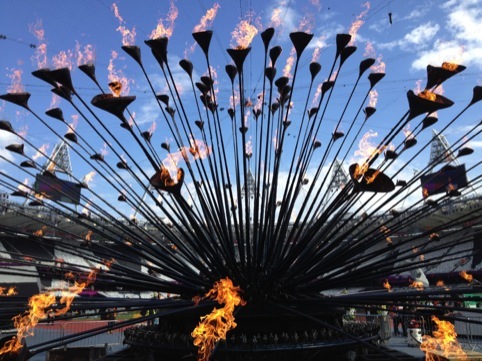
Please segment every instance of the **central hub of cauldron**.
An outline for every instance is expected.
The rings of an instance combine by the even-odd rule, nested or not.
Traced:
[[[290,305],[283,305],[310,316],[312,320],[287,311],[281,311],[271,305],[259,305],[249,304],[239,310],[236,316],[237,327],[229,331],[226,340],[219,342],[214,351],[211,360],[244,360],[248,359],[279,360],[292,360],[294,356],[301,360],[308,359],[319,352],[335,360],[341,356],[343,361],[346,351],[356,348],[360,340],[367,341],[378,339],[379,326],[368,323],[348,323],[343,320],[344,309],[335,308],[323,309],[314,306],[302,307]],[[200,305],[187,312],[160,318],[152,324],[133,327],[125,330],[125,342],[135,348],[149,349],[154,354],[158,353],[163,355],[164,359],[173,360],[179,360],[188,357],[196,358],[197,349],[193,344],[192,331],[199,321],[209,308]]]

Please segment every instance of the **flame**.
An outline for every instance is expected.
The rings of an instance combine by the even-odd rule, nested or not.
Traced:
[[[455,328],[453,324],[447,321],[439,320],[436,316],[432,316],[432,321],[437,325],[437,330],[433,331],[433,336],[426,335],[422,336],[422,342],[420,346],[421,350],[426,353],[426,360],[431,361],[439,360],[440,358],[435,354],[442,354],[443,357],[447,359],[457,359],[464,360],[468,357],[463,350],[461,345],[457,340],[457,333],[455,332]]]
[[[424,199],[425,197],[426,199],[429,195],[429,192],[427,188],[423,188],[422,191]]]
[[[189,149],[190,154],[195,158],[193,159],[204,159],[208,157],[211,153],[211,147],[208,146],[204,141],[191,138],[190,140],[191,146]]]
[[[36,60],[38,68],[46,68],[48,63],[47,58],[47,45],[45,42],[45,33],[42,26],[42,19],[37,19],[36,23],[29,25],[29,30],[35,37],[40,43],[35,47],[35,51],[33,57],[32,55],[32,60]]]
[[[149,134],[151,134],[151,135],[155,132],[157,125],[155,121],[154,119],[149,129],[148,130]]]
[[[215,18],[217,14],[217,12],[220,7],[219,3],[214,3],[213,7],[212,8],[207,10],[205,15],[201,18],[200,23],[194,27],[193,32],[199,32],[204,31],[206,30],[209,25],[210,27]]]
[[[309,32],[313,29],[314,15],[313,13],[307,12],[300,21],[299,25],[298,26],[297,31]]]
[[[7,297],[17,295],[18,293],[15,286],[13,286],[8,288],[6,287],[0,287],[0,297]]]
[[[365,51],[363,55],[364,57],[368,57],[373,58],[376,56],[376,53],[372,43],[368,41],[367,43],[366,41]]]
[[[60,98],[57,94],[53,93],[52,92],[51,104],[50,102],[49,109],[50,109],[58,107],[58,106],[60,102]]]
[[[410,129],[410,123],[408,123],[406,127],[402,130],[406,139],[408,140],[409,139],[414,138],[414,136]]]
[[[433,92],[434,94],[443,95],[445,91],[442,84],[439,84],[434,90],[433,88]]]
[[[56,302],[56,297],[54,292],[50,292],[46,293],[41,293],[30,297],[28,305],[29,305],[28,311],[18,315],[13,318],[15,328],[17,329],[17,335],[5,343],[3,348],[0,351],[0,355],[11,352],[15,352],[22,348],[22,340],[26,337],[33,334],[34,329],[40,320],[47,318],[47,315],[52,312],[51,306]],[[57,316],[64,314],[68,311],[75,297],[86,287],[90,284],[95,281],[97,270],[92,270],[88,276],[86,281],[82,283],[75,282],[74,286],[69,287],[65,290],[62,291],[62,296],[60,300],[60,304],[65,304],[64,308],[55,310],[54,313]]]
[[[364,134],[362,138],[359,142],[359,146],[358,150],[356,150],[354,154],[355,156],[359,156],[363,158],[367,158],[371,157],[374,153],[378,151],[377,147],[372,144],[374,143],[371,143],[370,138],[378,137],[378,133],[371,130],[370,130]]]
[[[208,361],[216,343],[220,340],[225,340],[227,331],[236,327],[235,319],[233,313],[236,306],[244,306],[246,303],[239,294],[241,290],[238,286],[234,286],[231,280],[227,277],[215,283],[213,288],[205,294],[205,298],[210,298],[215,300],[220,304],[224,304],[224,308],[214,309],[210,314],[201,317],[200,322],[190,335],[194,338],[193,344],[198,347],[198,360]]]
[[[42,228],[34,232],[34,235],[37,236],[42,237],[45,233],[47,229],[47,227],[46,226],[42,226]]]
[[[93,46],[90,44],[85,45],[82,52],[81,47],[81,46],[77,41],[76,43],[75,52],[75,56],[77,60],[77,66],[83,65],[86,64],[93,64],[95,60],[95,52]]]
[[[72,123],[68,124],[67,134],[68,133],[74,133],[78,123],[78,117],[80,117],[76,114],[75,114],[71,116],[72,118]]]
[[[318,62],[320,56],[321,48],[322,47],[316,47],[313,52],[311,61],[314,62]]]
[[[386,68],[386,64],[382,61],[382,55],[379,55],[376,59],[376,61],[374,65],[370,67],[371,72],[374,73],[385,73]]]
[[[350,41],[349,45],[353,45],[355,41],[357,33],[360,28],[364,23],[365,22],[364,18],[365,18],[370,8],[370,4],[371,3],[367,2],[361,5],[361,6],[366,8],[364,9],[356,18],[354,22],[352,24],[348,32],[352,37]]]
[[[388,281],[389,280],[385,280],[385,281],[383,285],[384,288],[387,289],[390,293],[391,287],[391,286]]]
[[[423,283],[420,281],[413,281],[409,286],[409,287],[414,288],[418,290],[423,290],[424,288]]]
[[[95,176],[96,172],[94,171],[92,171],[90,172],[84,176],[83,181],[83,183],[87,184],[87,185],[92,181],[94,176]]]
[[[165,28],[163,19],[159,19],[157,27],[152,31],[150,35],[150,39],[154,39],[163,37],[170,38],[172,35],[174,27],[174,23],[179,13],[177,8],[174,4],[174,1],[171,1],[170,7],[169,11],[165,20],[169,25]]]
[[[115,97],[119,97],[121,94],[128,95],[130,88],[130,83],[134,81],[131,79],[127,79],[124,75],[123,71],[115,68],[114,62],[117,58],[119,54],[115,51],[111,51],[111,59],[109,60],[109,64],[107,68],[108,72],[108,77],[109,87]]]
[[[423,92],[418,93],[418,95],[417,96],[422,98],[427,99],[431,101],[435,101],[436,99],[436,94],[432,92],[425,90],[421,91]]]
[[[378,97],[378,92],[374,89],[369,92],[369,105],[367,106],[375,108],[377,103]]]
[[[17,135],[23,138],[26,138],[27,134],[28,126],[26,125],[22,127],[17,133]]]
[[[123,24],[125,24],[125,21],[120,14],[117,6],[114,2],[111,7],[112,11],[114,12],[114,16],[119,20],[119,27],[115,30],[118,31],[122,34],[122,44],[125,46],[134,45],[135,43],[135,38],[136,34],[135,27],[132,28],[132,30],[127,29]]]
[[[445,285],[443,280],[438,280],[436,284],[437,287],[444,287]]]
[[[35,155],[32,156],[32,159],[35,160],[36,160],[42,156],[44,156],[49,147],[49,146],[48,142],[47,144],[43,144],[37,151]]]
[[[459,274],[462,278],[469,282],[472,282],[473,281],[473,277],[470,273],[469,275],[466,271],[461,271]]]
[[[336,80],[338,72],[338,70],[335,70],[332,74],[329,80],[330,81],[334,82]]]
[[[103,147],[100,152],[100,153],[104,156],[108,155],[109,151],[108,153],[108,146],[106,142],[105,144],[104,142]]]
[[[250,140],[246,142],[245,147],[245,154],[247,158],[251,158],[253,152],[252,141]]]
[[[295,59],[296,51],[294,47],[291,48],[290,54],[286,61],[286,64],[283,70],[283,75],[286,77],[292,77],[292,73],[291,75],[290,72],[293,66]]]
[[[23,72],[21,69],[15,69],[11,68],[13,69],[9,69],[11,73],[6,76],[11,79],[11,83],[7,88],[7,92],[10,93],[21,93],[25,91],[25,89],[21,83],[21,80]]]
[[[364,174],[365,178],[367,184],[369,184],[375,181],[376,177],[381,173],[379,172],[381,171],[377,170],[370,176],[366,176],[368,175]]]
[[[70,50],[66,51],[61,51],[57,54],[52,57],[52,60],[54,68],[58,69],[59,68],[67,68],[72,71],[73,66],[73,62],[74,56],[73,52]]]
[[[275,8],[272,13],[269,26],[271,27],[278,28],[282,26],[283,25],[282,8]]]
[[[246,20],[242,20],[239,24],[237,24],[235,28],[232,32],[232,38],[231,47],[238,49],[244,49],[248,48],[251,42],[254,37],[258,32],[257,27],[251,23],[251,19]],[[251,14],[247,16],[251,17]]]
[[[458,64],[449,62],[443,62],[441,67],[446,70],[453,71],[455,71],[459,66]]]
[[[86,235],[85,238],[86,241],[91,241],[92,233],[93,233],[92,230],[89,230]]]
[[[313,106],[317,106],[318,102],[322,92],[322,83],[320,83],[317,88],[316,92],[313,98],[312,105]]]

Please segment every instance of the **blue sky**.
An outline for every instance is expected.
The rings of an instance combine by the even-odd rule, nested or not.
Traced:
[[[458,62],[468,69],[443,84],[444,95],[456,103],[452,108],[439,113],[439,122],[433,128],[440,129],[471,100],[473,87],[482,84],[482,0],[416,1],[412,0],[340,1],[317,1],[277,0],[273,1],[220,1],[216,16],[208,29],[215,31],[210,51],[210,61],[218,75],[219,105],[228,108],[230,86],[223,67],[231,61],[225,50],[233,45],[232,33],[239,21],[248,19],[261,31],[281,19],[271,45],[282,45],[283,52],[277,64],[280,75],[292,48],[287,34],[293,31],[302,30],[315,34],[300,62],[302,75],[297,80],[298,98],[294,98],[291,119],[299,118],[303,109],[302,102],[309,85],[308,65],[317,51],[322,68],[315,85],[327,79],[334,55],[335,34],[348,32],[353,22],[359,19],[363,22],[353,42],[359,49],[346,63],[339,75],[320,138],[333,132],[339,118],[340,110],[356,79],[359,62],[367,51],[372,57],[381,58],[386,65],[386,76],[376,87],[378,94],[377,112],[364,127],[361,134],[371,130],[379,135],[372,140],[375,144],[407,110],[406,91],[425,85],[427,64],[440,66],[443,61]],[[107,91],[107,68],[112,60],[117,72],[121,72],[129,79],[130,93],[138,98],[131,108],[141,129],[148,129],[155,121],[157,128],[153,142],[163,158],[166,154],[158,147],[161,142],[170,142],[172,136],[167,132],[139,67],[121,50],[122,36],[116,29],[120,26],[135,32],[135,44],[141,46],[145,68],[160,93],[166,88],[159,67],[144,44],[160,19],[167,28],[171,25],[166,18],[173,4],[168,1],[115,1],[122,21],[115,17],[112,6],[113,1],[97,0],[71,1],[0,1],[0,33],[7,38],[0,41],[0,93],[5,93],[10,86],[13,70],[23,71],[21,83],[31,95],[30,107],[41,115],[53,105],[50,87],[29,74],[38,68],[35,56],[41,43],[47,46],[47,67],[54,68],[53,58],[62,51],[75,53],[76,45],[82,52],[91,45],[94,50],[97,79]],[[188,51],[194,42],[191,33],[208,9],[215,7],[215,2],[187,0],[178,0],[173,3],[178,12],[169,42],[168,56],[180,88],[188,92],[188,78],[175,64],[187,55],[194,65],[196,77],[206,74],[206,63],[200,50]],[[28,139],[38,147],[49,143],[48,154],[59,140],[27,112],[12,104],[0,103],[0,117],[11,122],[17,131],[24,130]],[[244,64],[247,93],[255,102],[262,80],[260,64],[262,45],[259,34],[253,39],[251,55]],[[480,122],[480,104],[478,104],[445,133],[449,142],[457,140],[467,128]],[[77,92],[87,101],[100,92],[88,78],[74,67],[72,75]],[[0,154],[18,164],[23,158],[3,150],[4,146],[18,141],[15,136],[0,131]],[[72,156],[74,175],[79,178],[91,171],[88,165]],[[404,170],[407,176],[428,163],[428,151]],[[364,76],[353,101],[357,108],[365,95],[368,82]],[[56,106],[61,107],[68,122],[77,116],[75,110],[61,100]],[[355,111],[349,109],[341,123],[340,130],[347,131]],[[22,180],[26,177],[0,159],[0,167]],[[106,115],[105,121],[124,137],[118,121]],[[90,144],[99,151],[104,147],[103,142],[89,136]],[[67,132],[66,125],[49,120],[60,134]],[[90,134],[86,124],[80,120],[76,130],[80,133]],[[91,186],[107,194],[97,176]],[[469,143],[478,152],[482,146],[480,137]],[[34,28],[44,30],[44,38],[39,40],[33,33]],[[430,135],[429,130],[418,138],[422,145]],[[105,159],[115,164],[118,160],[110,152]],[[475,155],[466,159],[467,165],[479,161]],[[348,162],[358,160],[352,148]],[[26,154],[31,156],[37,152],[27,147]],[[287,144],[288,149],[295,136],[291,135]],[[196,116],[188,106],[188,116]],[[405,158],[401,158],[397,166],[402,166]],[[415,119],[412,128],[421,120]],[[370,43],[372,51],[366,50]]]

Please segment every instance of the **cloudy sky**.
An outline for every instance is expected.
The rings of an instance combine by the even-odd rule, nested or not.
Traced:
[[[308,65],[314,59],[323,66],[309,95],[313,99],[317,85],[328,79],[334,56],[336,34],[353,32],[352,44],[358,48],[339,73],[336,86],[324,119],[323,129],[317,137],[325,145],[337,125],[340,131],[347,131],[359,107],[368,105],[368,100],[364,102],[369,83],[363,76],[345,115],[340,119],[341,112],[356,80],[359,62],[369,56],[377,59],[376,65],[385,65],[386,76],[377,86],[377,113],[361,128],[359,139],[364,133],[376,145],[408,109],[406,94],[411,89],[417,92],[425,87],[427,64],[438,66],[447,61],[462,64],[468,69],[446,82],[439,92],[455,102],[454,106],[438,114],[440,121],[432,127],[438,130],[443,129],[471,99],[473,86],[482,85],[482,0],[412,0],[342,1],[320,0],[232,1],[178,0],[174,2],[145,0],[139,2],[125,1],[87,0],[77,2],[20,0],[0,2],[0,86],[2,94],[19,85],[31,94],[30,108],[46,120],[60,135],[68,131],[67,126],[42,115],[51,107],[62,107],[68,124],[79,117],[78,113],[64,101],[52,96],[49,85],[32,76],[31,72],[41,67],[55,68],[65,59],[73,65],[72,76],[78,94],[88,102],[100,90],[74,66],[84,61],[91,51],[94,56],[98,82],[107,91],[109,64],[114,70],[114,77],[123,75],[127,78],[122,94],[136,95],[137,99],[130,108],[141,130],[148,130],[154,122],[157,126],[152,142],[161,159],[167,155],[158,145],[173,141],[139,66],[120,49],[123,42],[122,31],[129,31],[124,41],[141,46],[143,63],[157,92],[165,92],[167,88],[160,69],[144,43],[161,22],[169,37],[168,55],[180,93],[185,96],[188,116],[194,118],[198,115],[189,107],[193,104],[188,77],[176,64],[185,57],[193,61],[195,78],[206,74],[206,61],[200,49],[193,46],[192,32],[209,11],[217,13],[206,26],[214,31],[210,52],[210,62],[216,75],[220,107],[229,108],[230,84],[223,67],[232,62],[225,49],[238,45],[233,35],[239,23],[246,21],[258,31],[251,44],[252,50],[245,64],[246,96],[255,102],[263,81],[262,71],[263,48],[259,33],[271,25],[277,29],[271,45],[279,45],[284,49],[277,64],[278,74],[291,76],[290,64],[291,44],[288,34],[296,30],[312,33],[314,37],[302,55],[290,117],[294,125],[302,114],[310,83]],[[60,138],[27,111],[9,103],[0,102],[0,117],[11,122],[16,131],[22,131],[33,145],[25,148],[26,155],[33,158],[42,145],[49,154]],[[0,131],[0,168],[20,181],[30,177],[8,164],[8,160],[18,164],[24,158],[4,150],[5,145],[21,142],[15,135]],[[480,121],[480,104],[470,109],[444,132],[449,142],[455,142]],[[409,176],[426,166],[429,156],[429,148],[412,161],[411,154],[405,155],[393,166],[403,170],[398,177]],[[87,142],[99,152],[106,146],[93,135],[81,118],[76,129],[87,136]],[[88,164],[72,154],[73,173],[79,179],[92,170]],[[359,160],[358,139],[352,148],[344,148],[346,165]],[[124,142],[125,135],[114,117],[106,116],[104,120]],[[298,135],[295,127],[288,132],[285,152],[289,152]],[[481,152],[482,140],[479,136],[468,143],[477,151]],[[428,129],[417,138],[424,145],[432,134]],[[107,151],[106,160],[114,164],[119,160]],[[92,183],[102,193],[101,181],[98,176]],[[468,165],[475,164],[478,160],[476,155],[466,160]],[[227,146],[232,148],[233,138],[226,136]],[[419,123],[419,119],[410,124],[412,130]],[[356,33],[352,26],[355,22],[360,26]],[[355,120],[359,125],[363,120],[361,116]],[[403,141],[402,133],[396,145]],[[41,163],[46,159],[41,157],[37,160]],[[480,166],[473,171],[480,173]]]

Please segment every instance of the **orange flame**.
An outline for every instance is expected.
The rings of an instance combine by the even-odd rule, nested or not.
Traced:
[[[378,137],[378,133],[371,130],[370,130],[364,134],[362,138],[359,142],[359,145],[358,150],[356,150],[354,154],[355,156],[359,156],[363,158],[367,158],[371,157],[374,153],[378,151],[377,147],[372,144],[374,143],[371,143],[370,138]]]
[[[462,278],[469,282],[472,282],[473,281],[473,277],[470,273],[469,275],[466,271],[461,271],[459,274]]]
[[[32,296],[29,300],[29,310],[23,313],[18,315],[13,318],[15,328],[17,329],[17,335],[5,343],[3,348],[0,351],[0,355],[1,355],[11,352],[16,352],[22,348],[22,340],[26,337],[33,334],[35,326],[43,319],[47,318],[48,314],[52,313],[52,309],[50,308],[56,301],[56,295],[52,292],[47,293],[43,293]],[[60,300],[60,304],[65,304],[65,307],[54,311],[56,316],[64,314],[68,311],[75,297],[86,287],[90,284],[95,281],[97,270],[93,270],[88,276],[86,281],[82,283],[75,282],[75,285],[70,287],[62,292],[62,296]]]
[[[210,27],[215,18],[217,14],[217,12],[220,7],[219,3],[214,3],[213,7],[212,8],[207,10],[205,15],[201,18],[200,23],[194,27],[193,32],[199,32],[204,31],[206,30],[209,25]]]
[[[370,8],[370,4],[371,3],[367,2],[361,5],[366,8],[357,16],[355,20],[352,24],[348,32],[352,37],[350,41],[349,45],[353,45],[355,41],[357,33],[360,28],[364,23],[365,22],[364,18],[365,18]]]
[[[59,68],[67,68],[72,71],[73,66],[73,62],[74,56],[73,52],[70,50],[66,51],[61,51],[57,54],[52,57],[52,60],[54,68],[58,69]]]
[[[74,133],[78,123],[78,117],[80,117],[76,114],[75,114],[71,116],[72,118],[72,123],[68,124],[68,127],[67,132],[70,133]]]
[[[377,103],[378,97],[378,92],[374,89],[369,92],[369,105],[367,106],[375,108]]]
[[[237,326],[233,313],[236,306],[244,306],[246,303],[239,294],[241,290],[238,286],[234,286],[231,280],[227,277],[215,283],[213,288],[205,294],[205,298],[215,299],[220,304],[224,304],[224,307],[218,309],[214,308],[212,312],[206,316],[202,316],[200,322],[190,335],[194,338],[193,344],[198,347],[198,360],[208,361],[216,343],[220,340],[225,340],[227,331]]]
[[[386,68],[386,64],[382,61],[382,55],[379,55],[376,59],[376,60],[375,64],[371,67],[370,68],[371,72],[376,73],[385,73]]]
[[[154,39],[164,37],[170,38],[172,35],[174,27],[174,23],[179,13],[177,8],[174,4],[174,1],[171,1],[170,9],[165,20],[169,25],[165,28],[163,19],[159,19],[157,27],[152,31],[150,35],[150,39]]]
[[[418,93],[418,95],[416,96],[433,101],[437,100],[436,99],[436,94],[432,92],[425,90],[421,91],[423,92]]]
[[[83,181],[83,183],[87,184],[87,185],[92,181],[94,176],[95,176],[96,172],[94,171],[92,171],[90,172],[84,176]]]
[[[112,11],[113,11],[115,16],[119,21],[119,27],[115,30],[118,31],[122,34],[122,44],[125,46],[134,45],[135,43],[135,38],[136,34],[135,27],[130,30],[126,28],[126,27],[122,25],[125,24],[125,21],[120,14],[117,6],[114,2],[111,7]]]
[[[442,355],[446,359],[458,359],[463,360],[467,359],[467,355],[462,348],[461,344],[457,340],[457,333],[455,332],[455,328],[453,324],[447,321],[439,320],[436,316],[432,316],[432,321],[436,324],[437,330],[433,332],[433,336],[426,335],[422,336],[422,342],[420,346],[421,350],[426,353],[426,360],[431,361],[439,360]]]
[[[21,79],[23,72],[21,69],[12,69],[14,68],[10,69],[11,73],[6,76],[11,79],[11,83],[7,88],[7,92],[10,93],[21,93],[25,91],[25,89],[21,83]]]
[[[122,69],[116,69],[113,62],[117,59],[118,55],[117,51],[112,51],[111,55],[111,59],[109,60],[109,64],[107,68],[108,74],[109,87],[115,97],[119,97],[121,94],[128,95],[130,88],[130,84],[132,81],[132,79],[127,79],[124,75]]]
[[[244,49],[248,48],[251,42],[254,37],[258,32],[257,27],[251,23],[251,19],[246,20],[242,20],[239,24],[237,24],[235,28],[232,32],[232,40],[231,47],[238,49]]]
[[[374,48],[372,43],[368,41],[366,44],[365,48],[364,57],[369,57],[374,58],[376,56],[376,52]]]
[[[15,286],[13,286],[8,288],[6,287],[0,287],[0,297],[7,297],[17,295],[18,293]]]
[[[391,286],[388,281],[389,280],[385,280],[385,281],[383,285],[384,288],[387,289],[390,293],[391,287]]]
[[[275,8],[272,13],[269,26],[272,27],[277,28],[283,25],[282,8]]]
[[[92,230],[89,230],[86,235],[85,238],[86,241],[91,241],[92,233],[93,233]]]
[[[410,123],[408,123],[406,127],[402,130],[406,139],[410,139],[415,137],[414,136],[411,130],[410,129]]]
[[[286,64],[283,70],[283,75],[286,77],[292,77],[292,75],[290,73],[291,70],[295,61],[295,59],[296,51],[294,47],[292,47],[290,54],[286,61]]]
[[[36,38],[40,43],[36,46],[34,56],[33,54],[32,60],[36,60],[38,68],[46,68],[48,63],[47,58],[47,45],[45,42],[45,33],[42,26],[42,20],[37,18],[37,23],[29,25],[29,30]]]
[[[322,47],[316,47],[313,52],[311,61],[314,62],[318,62],[320,56],[321,48]]]
[[[93,64],[95,60],[95,52],[93,46],[90,44],[85,45],[82,52],[81,47],[81,46],[77,41],[76,45],[75,50],[77,61],[77,65],[79,66],[85,64]]]
[[[418,290],[423,290],[424,288],[423,283],[420,281],[413,281],[409,286],[409,287],[414,288]]]
[[[438,280],[436,284],[437,287],[445,287],[444,281],[442,280]]]
[[[443,62],[441,67],[446,70],[453,71],[455,71],[459,66],[458,64],[449,62]]]
[[[32,157],[33,160],[36,160],[41,157],[44,156],[49,147],[49,146],[48,142],[47,144],[43,144]]]
[[[42,237],[45,233],[47,229],[47,227],[46,226],[42,226],[42,228],[34,232],[34,235],[37,236]]]

